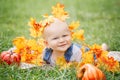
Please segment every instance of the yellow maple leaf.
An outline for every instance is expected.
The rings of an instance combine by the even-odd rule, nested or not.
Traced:
[[[28,29],[30,30],[30,35],[35,38],[40,37],[38,36],[42,36],[40,35],[42,34],[40,30],[39,32],[32,28]]]
[[[93,53],[90,51],[87,52],[82,54],[82,62],[85,63],[89,63],[93,64],[94,62],[94,60]]]
[[[16,37],[13,41],[13,45],[17,47],[16,48],[20,49],[24,48],[26,43],[26,39],[23,37]]]
[[[74,22],[76,21],[74,21],[70,23],[69,28],[70,30],[74,30],[78,28],[80,25],[79,21]]]
[[[52,16],[43,16],[46,18],[42,21],[42,25],[45,27],[49,25],[50,23],[54,22],[53,18],[55,17]]]
[[[62,66],[67,63],[64,57],[58,57],[56,61],[56,64],[60,66]]]
[[[64,5],[59,3],[56,4],[56,5],[52,7],[52,14],[57,18],[63,21],[65,21],[66,17],[67,19],[69,15],[68,14],[65,10],[64,12]]]
[[[35,19],[31,18],[30,21],[29,23],[28,21],[28,25],[31,26],[30,31],[30,35],[35,38],[40,36],[41,35],[41,31],[43,27],[42,23],[41,22],[37,23]]]
[[[74,40],[74,38],[75,38],[81,41],[84,41],[85,40],[84,35],[84,30],[80,30],[75,32],[74,32],[72,36]]]

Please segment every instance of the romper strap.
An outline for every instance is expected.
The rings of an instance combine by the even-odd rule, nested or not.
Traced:
[[[73,45],[73,43],[67,50],[64,55],[65,58],[67,62],[69,62],[71,57],[73,53],[72,54]]]
[[[44,62],[45,60],[47,64],[50,64],[50,57],[53,51],[51,48],[46,48],[45,50],[45,54],[43,58]]]

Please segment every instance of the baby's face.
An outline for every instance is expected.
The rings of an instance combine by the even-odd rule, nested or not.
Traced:
[[[55,51],[64,52],[70,47],[71,43],[71,33],[68,28],[68,25],[66,23],[59,20],[57,20],[55,19],[54,23],[51,23],[50,26],[47,26],[44,31],[44,36],[46,41],[45,42],[47,46],[47,47],[51,48]]]

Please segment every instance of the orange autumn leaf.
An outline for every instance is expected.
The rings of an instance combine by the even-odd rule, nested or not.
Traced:
[[[106,69],[106,70],[114,72],[120,70],[119,68],[120,66],[119,67],[119,62],[114,60],[114,58],[112,57],[108,57],[104,56],[100,58],[101,64],[104,64],[104,66]]]
[[[42,21],[42,25],[45,27],[49,25],[50,25],[50,23],[54,22],[54,18],[53,20],[54,17],[52,16],[45,16],[45,15],[42,17],[46,18]]]
[[[70,23],[69,28],[70,30],[74,30],[78,28],[80,25],[79,21],[74,22],[76,21],[74,21]]]
[[[30,30],[30,35],[35,38],[40,36],[41,35],[41,31],[43,27],[41,22],[37,23],[35,19],[31,18],[30,21],[29,23],[28,21],[28,25],[32,28],[28,29]]]
[[[92,52],[90,51],[87,52],[82,54],[82,61],[84,64],[89,63],[93,64],[94,62],[94,57]]]
[[[63,21],[65,21],[66,17],[67,19],[69,15],[68,14],[65,10],[64,12],[64,5],[59,3],[56,4],[56,5],[52,7],[52,14],[57,18]]]
[[[30,36],[34,37],[35,38],[39,37],[39,35],[40,37],[42,33],[39,31],[40,32],[35,32],[37,31],[32,28],[28,29],[30,30]]]
[[[74,32],[72,36],[74,40],[74,38],[75,38],[81,41],[84,41],[85,40],[84,35],[84,30],[81,29],[81,30]]]
[[[20,49],[24,48],[26,43],[26,39],[23,37],[16,37],[13,41],[14,46],[15,46]]]
[[[42,26],[42,24],[38,23],[37,23],[35,19],[31,18],[29,23],[27,24],[30,26],[37,32],[39,31]]]
[[[98,59],[100,57],[103,52],[103,55],[105,51],[102,51],[101,46],[97,44],[95,44],[91,46],[90,49],[94,54],[95,52],[95,54],[97,57]]]
[[[58,57],[56,61],[56,64],[60,66],[62,66],[67,63],[64,57]]]

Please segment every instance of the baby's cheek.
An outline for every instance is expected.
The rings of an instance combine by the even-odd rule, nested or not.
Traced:
[[[69,41],[73,40],[71,38],[71,36],[68,36],[67,40]]]
[[[51,41],[51,46],[56,46],[58,44],[57,41]]]

